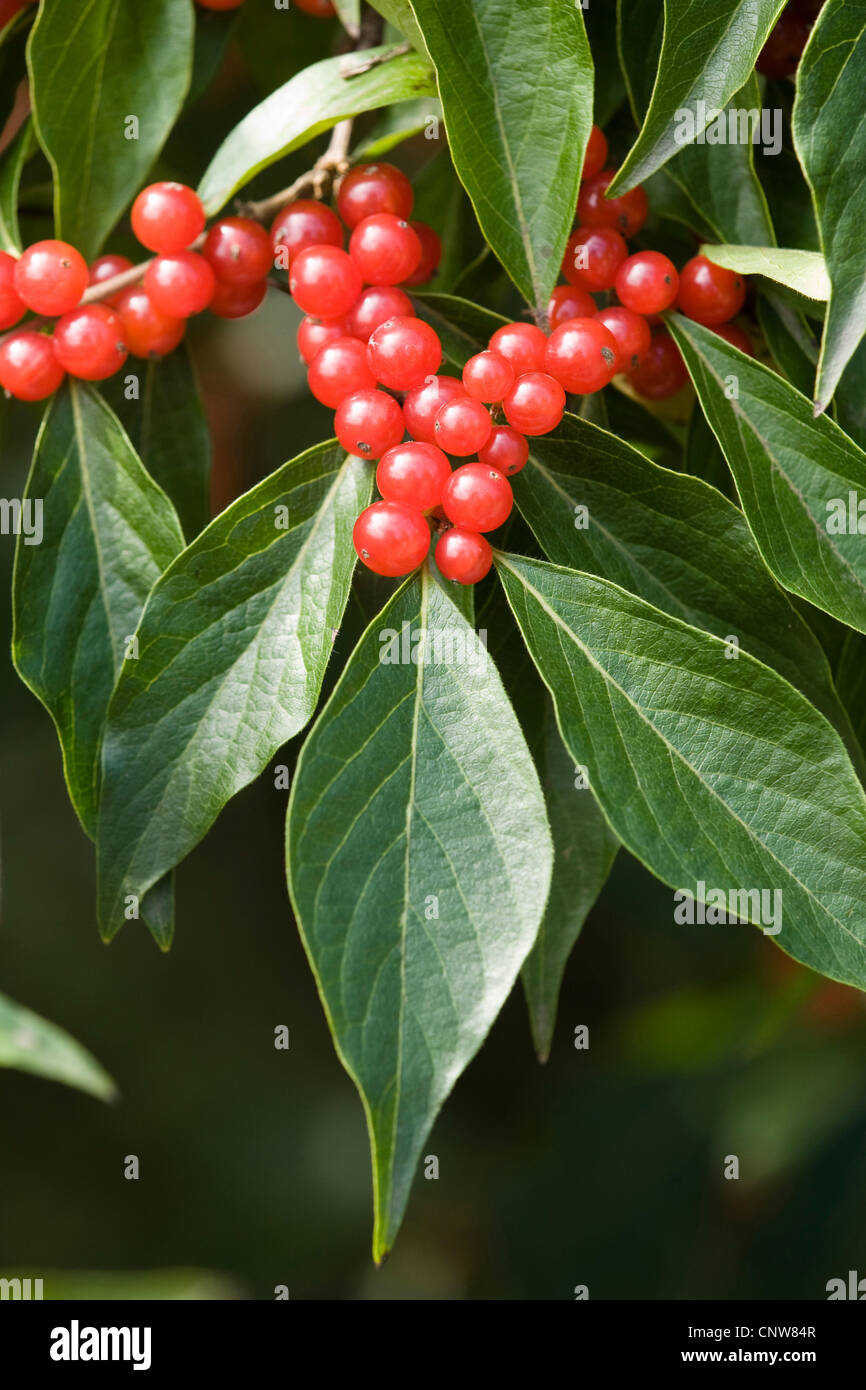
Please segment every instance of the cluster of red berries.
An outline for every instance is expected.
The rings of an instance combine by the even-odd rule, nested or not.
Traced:
[[[331,18],[336,16],[337,12],[331,0],[292,0],[294,7],[306,13],[319,18]],[[212,11],[227,11],[239,8],[245,0],[197,0],[198,5]]]

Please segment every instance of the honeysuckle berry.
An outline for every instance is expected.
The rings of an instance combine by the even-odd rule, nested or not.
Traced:
[[[736,324],[730,323],[713,326],[713,331],[729,343],[748,355],[756,356],[754,346],[748,333]]]
[[[429,443],[436,443],[435,424],[436,418],[441,407],[451,397],[465,394],[461,382],[449,376],[436,375],[424,384],[407,394],[403,406],[406,428],[413,439]]]
[[[679,274],[678,306],[684,315],[708,327],[713,327],[727,322],[740,312],[746,296],[746,283],[743,277],[730,270],[715,264],[706,257],[699,254],[686,262]]]
[[[442,505],[446,515],[454,525],[471,531],[486,532],[497,529],[509,517],[513,503],[512,489],[507,479],[499,471],[479,462],[472,462],[459,467],[452,472],[443,492]]]
[[[418,236],[422,249],[421,260],[416,270],[404,282],[408,287],[427,284],[438,271],[442,257],[442,242],[435,230],[423,222],[413,221],[409,224]]]
[[[155,308],[162,314],[173,317],[188,318],[203,311],[210,303],[216,288],[216,278],[208,262],[198,253],[185,250],[165,255],[159,255],[149,263],[143,279],[143,285]]]
[[[23,317],[27,310],[27,306],[16,290],[14,284],[14,277],[16,261],[14,257],[5,252],[0,252],[0,331],[11,328]]]
[[[55,326],[52,339],[55,355],[60,366],[69,374],[80,379],[99,381],[112,376],[125,363],[128,353],[122,321],[119,314],[107,304],[96,302],[77,307],[61,317]]]
[[[649,207],[645,191],[639,186],[621,195],[611,198],[606,198],[606,192],[615,175],[615,170],[606,169],[586,180],[581,186],[577,207],[577,217],[582,226],[605,226],[618,230],[626,239],[635,236],[642,228],[647,218]]]
[[[238,8],[244,3],[244,0],[195,0],[200,7],[213,11],[227,11]]]
[[[581,182],[593,177],[603,170],[608,156],[608,142],[602,130],[595,123],[591,129],[585,153],[581,176]]]
[[[267,282],[263,280],[250,284],[238,284],[217,280],[213,293],[207,307],[212,314],[225,319],[235,319],[247,316],[255,311],[264,300],[267,290]]]
[[[405,429],[404,413],[397,401],[383,391],[369,389],[356,392],[344,399],[337,408],[335,419],[335,432],[340,443],[349,453],[374,461],[402,441]]]
[[[379,213],[366,218],[355,227],[350,237],[349,252],[363,280],[369,284],[395,285],[407,280],[420,265],[422,252],[420,240],[408,222],[388,213]]]
[[[329,19],[337,16],[337,10],[331,0],[294,0],[296,8],[311,16],[321,19]]]
[[[668,332],[662,329],[653,333],[650,347],[637,368],[628,374],[628,380],[639,394],[649,399],[665,399],[677,394],[688,381],[688,373],[680,351]]]
[[[343,249],[327,244],[316,244],[299,251],[292,259],[289,274],[290,291],[303,313],[323,318],[335,318],[349,313],[362,290],[362,277],[353,259]]]
[[[412,317],[414,312],[410,298],[401,288],[390,286],[370,286],[362,291],[347,317],[348,331],[366,343],[374,331],[387,320],[402,317]]]
[[[622,235],[612,227],[578,227],[569,238],[562,266],[562,272],[570,285],[579,287],[588,292],[598,293],[612,288],[621,264],[628,258],[628,248]]]
[[[483,404],[462,391],[446,401],[437,414],[434,426],[434,442],[449,454],[460,457],[466,457],[477,453],[487,441],[492,429],[492,421],[489,412]]]
[[[516,376],[531,371],[542,370],[547,339],[543,331],[534,325],[522,323],[514,323],[503,326],[494,332],[489,341],[489,350],[507,359]]]
[[[322,319],[306,316],[299,326],[297,333],[297,345],[302,359],[307,366],[311,364],[319,352],[327,345],[345,337],[355,336],[348,318]]]
[[[596,319],[606,327],[615,340],[617,351],[617,372],[633,371],[649,348],[651,340],[651,329],[645,317],[622,305],[612,305],[599,310],[595,315]]]
[[[141,244],[155,253],[169,255],[185,250],[203,231],[205,224],[205,212],[195,190],[178,182],[162,181],[148,186],[140,192],[133,203],[130,216],[133,232]]]
[[[365,345],[356,338],[347,335],[323,347],[309,367],[307,377],[309,387],[315,399],[335,410],[346,397],[358,391],[376,389],[376,379],[369,367]]]
[[[135,285],[119,293],[115,300],[115,307],[123,326],[123,336],[129,351],[134,356],[145,359],[165,356],[176,348],[184,337],[186,320],[164,314],[155,307],[147,291],[140,285]]]
[[[524,435],[533,436],[544,435],[555,429],[561,420],[565,409],[566,397],[562,385],[552,376],[543,372],[531,372],[518,377],[503,402],[504,413],[510,425]]]
[[[671,306],[677,297],[679,278],[675,267],[668,257],[656,251],[642,251],[627,258],[619,268],[615,283],[616,292],[622,304],[639,314],[659,314]]]
[[[382,385],[394,390],[407,391],[421,386],[428,378],[436,373],[442,361],[442,350],[440,340],[434,329],[420,319],[410,316],[402,316],[386,320],[376,328],[370,337],[366,349],[368,362],[375,377]]]
[[[561,325],[551,335],[548,341],[545,361],[547,373],[555,378],[566,392],[581,394],[595,392],[609,383],[617,371],[618,357],[616,341],[608,329],[596,317],[573,319]]]
[[[273,267],[274,256],[271,241],[265,229],[258,223],[249,218],[232,216],[219,219],[209,228],[201,253],[210,265],[218,281],[230,284],[249,286],[262,282]]]
[[[107,253],[97,258],[89,265],[89,286],[102,284],[120,274],[133,268],[133,262],[125,256],[115,253]],[[117,291],[101,301],[110,305],[115,305],[121,291]]]
[[[378,214],[390,214],[402,220],[409,220],[414,201],[414,194],[411,183],[402,171],[389,163],[361,164],[347,173],[340,183],[337,194],[337,210],[341,219],[351,231],[368,217]]]
[[[511,476],[524,468],[529,456],[529,444],[524,435],[510,425],[496,425],[492,430],[487,442],[479,451],[479,461],[497,470],[506,476]]]
[[[485,578],[492,565],[492,548],[484,536],[477,532],[460,527],[452,527],[439,538],[434,553],[436,563],[444,579],[466,585],[472,585]]]
[[[441,504],[444,488],[451,474],[451,467],[448,458],[438,446],[418,441],[406,441],[388,450],[378,462],[376,477],[377,486],[382,497],[387,500],[403,502],[424,512],[430,511]]]
[[[547,310],[549,326],[552,330],[570,318],[579,317],[588,317],[594,315],[597,309],[596,303],[588,291],[580,285],[567,284],[558,286],[552,291]]]
[[[428,554],[430,543],[429,525],[420,511],[401,502],[383,500],[374,503],[363,511],[356,521],[353,530],[353,544],[358,555],[367,568],[380,575],[396,578],[410,573],[420,565]]]
[[[84,259],[75,247],[64,241],[50,239],[31,244],[16,262],[13,277],[13,288],[29,309],[40,315],[57,316],[67,312],[78,304],[88,284],[88,268]]]
[[[486,350],[470,358],[464,367],[462,376],[464,388],[469,395],[482,402],[493,403],[502,401],[515,382],[515,372],[509,360],[495,351]]]
[[[288,204],[281,210],[272,224],[270,235],[274,254],[279,258],[282,251],[282,269],[289,269],[293,258],[302,251],[314,245],[331,245],[342,250],[344,246],[344,229],[337,215],[329,208],[320,202],[310,199],[301,199]]]
[[[31,330],[21,329],[11,334],[0,343],[0,386],[18,399],[31,402],[46,399],[59,387],[64,378],[64,372],[55,355],[50,336]]]

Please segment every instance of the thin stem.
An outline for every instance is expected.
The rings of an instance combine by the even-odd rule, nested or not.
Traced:
[[[239,213],[261,221],[269,221],[287,204],[306,191],[311,191],[316,198],[322,198],[335,177],[345,173],[349,166],[348,150],[352,139],[353,119],[348,117],[333,128],[328,147],[312,168],[304,173],[288,187],[266,199],[250,202],[236,202]]]

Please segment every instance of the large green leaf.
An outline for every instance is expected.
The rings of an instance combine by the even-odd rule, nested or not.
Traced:
[[[0,994],[0,1067],[14,1068],[53,1080],[81,1090],[100,1099],[111,1100],[117,1095],[113,1081],[87,1050],[60,1027]]]
[[[375,1216],[373,1254],[380,1262],[393,1243],[407,1203],[413,1172],[438,1110],[489,1031],[536,936],[549,888],[551,849],[541,790],[522,734],[492,662],[472,628],[426,569],[399,591],[365,633],[300,754],[289,809],[287,832],[288,873],[293,905],[341,1060],[360,1091],[366,1113],[373,1156]],[[392,639],[416,659],[386,661]]]
[[[89,0],[81,5],[64,0],[42,0],[28,47],[34,117],[39,139],[52,164],[55,178],[55,215],[57,235],[73,243],[88,260],[96,253],[144,179],[180,111],[190,80],[194,29],[193,8],[186,0],[147,0],[146,5],[123,0]]]
[[[138,631],[139,659],[126,664],[110,708],[104,748],[104,782],[98,834],[100,926],[107,938],[121,926],[124,895],[141,896],[198,843],[228,800],[258,775],[276,750],[303,728],[312,715],[346,603],[355,560],[350,534],[356,517],[368,501],[372,486],[371,467],[328,441],[283,466],[220,514],[165,573],[151,595]]]
[[[435,80],[429,63],[415,51],[388,58],[390,48],[378,47],[359,55],[358,63],[378,57],[386,59],[351,77],[352,57],[328,58],[302,70],[250,111],[223,141],[202,177],[198,191],[209,215],[218,212],[237,190],[252,179],[255,174],[344,119],[375,108],[420,97],[435,95]]]
[[[371,0],[372,7],[390,23],[410,40],[415,48],[422,53],[427,53],[423,38],[410,4],[408,0]]]
[[[784,951],[832,978],[866,988],[866,798],[837,733],[806,699],[780,676],[744,652],[737,661],[725,660],[726,643],[675,619],[605,580],[535,561],[500,554],[497,568],[538,669],[553,695],[562,737],[576,763],[587,766],[590,783],[611,825],[624,844],[660,878],[677,890],[672,916],[682,891],[713,906],[717,889],[731,915],[761,924]]]
[[[18,220],[18,196],[21,173],[34,148],[35,143],[32,122],[28,120],[14,141],[0,158],[0,250],[8,252],[19,252],[23,249]]]
[[[815,252],[770,246],[704,244],[700,249],[703,255],[716,264],[741,274],[764,276],[812,300],[822,301],[828,298],[830,284],[823,256]]]
[[[765,563],[783,586],[849,625],[866,632],[866,554],[861,533],[848,524],[850,494],[854,494],[855,518],[858,498],[866,501],[866,455],[829,417],[813,418],[811,403],[771,369],[738,351],[712,331],[676,315],[668,323],[682,351],[703,408],[732,470],[744,511]]]
[[[413,8],[436,67],[447,135],[454,163],[474,206],[485,237],[527,302],[544,310],[557,277],[573,222],[584,150],[592,122],[593,69],[580,6],[566,0],[466,0],[413,0]]]
[[[830,401],[844,369],[866,331],[866,253],[863,230],[866,217],[866,163],[863,138],[863,93],[866,86],[866,4],[861,0],[827,0],[799,65],[793,120],[794,142],[812,191],[820,238],[832,285],[816,382],[816,403],[823,409]]]

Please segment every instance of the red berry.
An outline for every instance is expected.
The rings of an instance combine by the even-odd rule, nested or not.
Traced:
[[[156,309],[146,291],[139,284],[121,292],[116,299],[116,309],[123,325],[123,335],[130,353],[136,357],[145,358],[165,356],[176,348],[184,336],[186,325],[186,320],[165,315]]]
[[[133,263],[125,256],[114,253],[108,253],[95,259],[89,267],[89,286],[101,284],[133,268]],[[123,292],[119,290],[101,301],[115,306],[119,295]]]
[[[368,364],[365,345],[356,338],[347,336],[323,347],[310,366],[308,372],[308,385],[315,399],[335,410],[346,397],[358,391],[374,391],[376,380]]]
[[[402,502],[426,512],[440,505],[444,488],[451,474],[451,467],[445,454],[437,446],[421,442],[408,441],[388,450],[382,457],[377,468],[376,481],[381,496],[387,500]]]
[[[493,351],[488,350],[471,357],[463,369],[463,382],[466,392],[475,399],[490,403],[502,401],[513,385],[516,373],[508,359]]]
[[[25,315],[27,306],[14,287],[14,276],[16,261],[14,257],[5,252],[0,252],[0,330],[11,328]]]
[[[239,7],[245,0],[195,0],[200,6],[209,10],[218,12],[231,10]]]
[[[597,306],[588,291],[578,285],[558,285],[552,293],[548,306],[548,318],[551,330],[572,317],[590,317],[596,313]]]
[[[621,302],[627,307],[640,314],[657,314],[670,307],[676,299],[680,279],[675,267],[668,257],[656,251],[642,251],[627,258],[618,270],[615,284],[616,292]]]
[[[487,441],[492,429],[492,422],[489,412],[483,404],[463,392],[455,395],[444,403],[437,414],[434,427],[435,442],[449,454],[464,457],[477,453]]]
[[[349,332],[366,343],[374,331],[387,320],[400,317],[412,317],[413,307],[409,296],[402,290],[394,286],[372,286],[363,290],[348,316],[348,324]]]
[[[407,391],[419,387],[438,370],[442,360],[442,348],[437,334],[428,324],[416,318],[404,316],[386,320],[371,334],[366,351],[370,369],[380,383],[394,390]]]
[[[128,355],[121,318],[116,311],[105,304],[97,302],[76,308],[60,318],[54,329],[53,342],[55,355],[62,368],[71,375],[81,379],[97,381],[108,378],[122,366]]]
[[[651,341],[651,330],[646,318],[630,309],[620,305],[613,305],[597,311],[595,318],[608,329],[616,342],[617,354],[617,372],[628,372],[637,367],[644,354],[648,351]]]
[[[446,376],[434,376],[429,381],[408,393],[404,402],[404,413],[407,430],[413,439],[432,444],[436,441],[435,428],[436,417],[443,404],[453,396],[465,394],[461,383],[454,378]]]
[[[428,554],[430,542],[430,528],[421,511],[398,501],[383,500],[372,504],[359,515],[353,530],[353,542],[358,555],[365,565],[375,573],[389,577],[399,577],[410,573],[422,563]]]
[[[361,292],[362,278],[352,258],[343,250],[330,245],[320,244],[307,247],[293,256],[289,276],[290,289],[298,305],[304,313],[324,318],[335,318],[348,314]]]
[[[566,399],[564,390],[555,378],[545,373],[528,373],[519,377],[502,404],[510,425],[525,435],[536,436],[547,434],[560,423],[565,409]]]
[[[516,376],[532,371],[542,370],[547,338],[541,329],[533,325],[521,323],[513,323],[504,326],[495,331],[489,341],[489,350],[507,359]]]
[[[738,314],[744,302],[746,293],[746,282],[741,276],[730,270],[715,264],[703,256],[697,255],[683,265],[679,280],[679,307],[686,316],[706,326],[713,327],[728,321]]]
[[[247,217],[227,217],[219,220],[210,227],[201,252],[211,266],[217,279],[234,285],[252,285],[263,281],[273,267],[273,251],[269,236],[261,225]]]
[[[403,413],[398,403],[390,396],[379,390],[365,389],[346,397],[338,406],[335,419],[335,432],[341,444],[349,453],[369,459],[377,459],[402,441],[405,428]]]
[[[486,576],[492,566],[492,549],[485,537],[476,532],[458,527],[454,527],[445,532],[438,541],[435,551],[435,560],[443,578],[465,585],[475,584]]]
[[[444,490],[442,505],[447,516],[456,526],[478,532],[492,531],[504,523],[512,510],[513,496],[509,482],[499,471],[481,463],[471,463],[458,467],[451,475]]]
[[[798,6],[788,5],[771,31],[756,61],[756,69],[767,77],[780,78],[791,75],[795,72],[809,36],[813,22],[807,15],[798,12]]]
[[[15,291],[29,308],[39,314],[54,316],[66,313],[78,304],[88,284],[88,269],[85,260],[75,248],[66,242],[54,240],[43,240],[27,248],[15,264],[13,282]]]
[[[548,341],[546,357],[546,370],[569,392],[580,394],[595,392],[608,384],[617,371],[618,357],[616,340],[608,329],[596,317],[571,319],[555,330]]]
[[[679,349],[668,333],[663,330],[653,334],[650,348],[637,368],[627,377],[638,394],[650,399],[662,399],[678,394],[688,379],[688,374]]]
[[[345,337],[354,336],[346,318],[326,320],[310,317],[305,317],[299,326],[297,334],[298,349],[305,364],[309,366],[321,350],[327,345]]]
[[[581,187],[577,205],[578,221],[585,226],[606,226],[616,229],[625,237],[633,237],[643,227],[649,212],[648,200],[643,188],[639,186],[622,195],[608,199],[604,196],[616,172],[608,168],[587,180]]]
[[[442,254],[442,243],[438,234],[425,223],[414,221],[410,225],[418,237],[421,244],[422,252],[421,261],[418,267],[405,282],[409,286],[425,284],[437,273],[441,262]]]
[[[344,245],[344,231],[339,219],[333,211],[318,201],[304,199],[290,203],[281,210],[271,227],[271,242],[280,268],[289,269],[293,258],[301,251],[313,245],[331,245],[342,250]]]
[[[296,7],[306,14],[322,19],[334,18],[338,12],[331,0],[294,0]]]
[[[181,251],[170,255],[158,255],[148,266],[143,279],[143,285],[155,308],[166,316],[187,318],[201,312],[208,307],[216,288],[216,280],[212,269],[200,254],[189,251]]]
[[[529,456],[529,446],[525,436],[510,426],[494,426],[488,441],[479,451],[479,461],[497,470],[508,477],[515,474],[525,466]]]
[[[255,311],[264,300],[267,290],[267,281],[261,280],[252,284],[236,284],[225,281],[217,281],[213,295],[207,307],[211,313],[221,318],[234,319],[246,316]]]
[[[394,285],[408,279],[419,266],[421,259],[421,244],[417,235],[406,221],[388,213],[382,213],[365,218],[352,232],[349,245],[350,254],[363,279],[371,284]]]
[[[414,200],[412,185],[404,174],[394,166],[386,163],[358,165],[344,177],[340,184],[337,197],[337,210],[346,226],[353,229],[370,216],[385,213],[404,220],[409,219]]]
[[[29,330],[19,330],[0,343],[0,386],[18,399],[29,401],[38,401],[46,398],[58,388],[64,377],[64,372],[56,358],[51,338],[44,334]]]
[[[584,181],[594,177],[603,169],[607,159],[608,151],[608,142],[603,132],[597,125],[593,125],[588,140],[580,179]]]
[[[133,203],[131,213],[132,230],[141,244],[158,254],[170,255],[185,250],[203,231],[205,224],[205,213],[197,194],[188,186],[175,182],[158,182],[143,189]]]
[[[579,227],[569,239],[561,271],[572,286],[578,286],[587,291],[598,292],[613,288],[619,268],[628,256],[628,249],[624,239],[615,229],[608,227]]]
[[[748,334],[736,324],[726,323],[714,327],[713,331],[729,343],[748,355],[755,357],[754,345]]]

